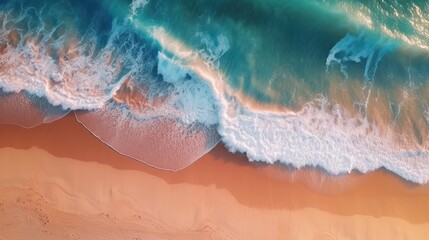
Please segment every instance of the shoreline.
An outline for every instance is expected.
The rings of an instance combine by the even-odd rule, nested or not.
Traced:
[[[375,233],[399,232],[414,239],[422,239],[429,234],[429,185],[413,184],[383,169],[365,174],[355,173],[338,176],[331,176],[318,169],[293,170],[283,166],[248,162],[245,156],[228,152],[222,144],[218,144],[214,149],[186,168],[176,172],[155,169],[133,159],[119,154],[100,141],[70,115],[55,122],[28,129],[10,125],[0,125],[1,136],[0,141],[0,186],[6,198],[29,188],[41,195],[46,203],[38,208],[52,215],[51,225],[64,221],[62,214],[72,214],[76,221],[87,221],[89,217],[95,229],[111,224],[110,220],[118,217],[125,230],[135,225],[148,227],[150,221],[160,222],[156,227],[148,228],[147,237],[165,223],[168,227],[162,230],[182,236],[186,239],[214,234],[214,239],[256,239],[270,232],[274,240],[286,236],[296,239],[336,239],[332,238],[316,238],[322,231],[331,228],[331,235],[342,239],[349,234],[368,234],[376,239]],[[135,223],[128,218],[135,212],[149,216],[143,222]],[[97,212],[108,212],[110,221],[103,222]],[[0,236],[5,237],[1,226],[7,220],[0,216]],[[295,231],[310,238],[293,237]],[[0,196],[0,203],[10,201]],[[52,184],[59,186],[65,193],[58,190]],[[69,197],[78,193],[81,197]],[[401,235],[392,235],[393,239]]]

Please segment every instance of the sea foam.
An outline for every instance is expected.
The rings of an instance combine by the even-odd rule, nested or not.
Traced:
[[[402,136],[390,130],[386,131],[379,130],[375,124],[371,123],[363,116],[352,117],[347,115],[340,105],[336,105],[332,108],[328,100],[322,97],[308,103],[299,111],[282,112],[256,109],[234,96],[234,92],[225,81],[225,76],[201,63],[202,59],[195,59],[187,62],[189,74],[196,74],[211,86],[219,106],[219,124],[218,131],[224,143],[230,151],[245,153],[251,161],[259,161],[269,163],[278,162],[300,168],[306,166],[320,167],[333,174],[350,173],[353,169],[365,173],[383,167],[413,182],[424,183],[429,182],[429,151],[423,147],[418,147],[398,144]],[[177,55],[187,51],[184,45],[160,28],[152,32],[152,36],[161,43],[164,48],[172,52],[178,50]],[[361,54],[352,54],[361,60],[359,55],[366,57],[375,57],[367,49]],[[377,63],[385,53],[380,52],[372,64],[375,72]],[[356,39],[346,39],[349,43]]]
[[[335,62],[340,64],[342,73],[348,78],[347,68],[346,63],[359,63],[362,61],[366,61],[364,71],[364,77],[368,84],[373,80],[379,63],[386,54],[395,50],[398,44],[393,40],[381,37],[373,36],[366,31],[363,31],[357,35],[348,34],[335,44],[330,51],[326,61],[327,69]]]
[[[145,5],[137,3],[125,21],[114,20],[106,44],[99,47],[97,37],[90,31],[80,38],[73,34],[53,37],[60,25],[46,27],[41,21],[35,30],[20,36],[15,46],[8,40],[14,29],[14,21],[26,21],[26,11],[14,17],[2,12],[2,44],[8,45],[0,56],[2,64],[0,79],[0,85],[4,92],[13,93],[24,92],[29,95],[44,98],[52,105],[61,107],[64,111],[75,110],[77,119],[101,140],[122,154],[132,157],[158,168],[176,170],[186,167],[215,146],[220,138],[230,151],[245,153],[250,160],[271,163],[278,162],[299,168],[306,166],[320,167],[334,174],[346,173],[355,170],[366,172],[384,167],[408,180],[419,183],[429,183],[429,154],[426,142],[420,146],[408,145],[403,136],[389,129],[383,131],[363,116],[349,116],[341,105],[334,105],[326,98],[321,96],[310,101],[298,110],[277,111],[252,107],[237,91],[229,86],[228,79],[219,68],[219,61],[230,48],[228,40],[224,35],[214,36],[204,33],[195,33],[202,43],[200,49],[192,49],[160,27],[147,26],[132,17]],[[342,65],[349,61],[359,62],[366,58],[365,75],[368,82],[373,78],[379,62],[390,49],[371,48],[364,37],[347,35],[334,46],[326,62],[329,67],[334,61]],[[143,38],[128,29],[138,29],[151,39]]]
[[[17,17],[5,12],[0,13],[2,20],[0,38],[6,47],[0,57],[1,68],[0,73],[0,87],[6,92],[16,92],[25,91],[30,94],[46,98],[53,106],[60,106],[64,109],[93,109],[102,107],[106,101],[110,99],[125,78],[119,71],[123,60],[114,57],[115,49],[112,41],[118,37],[119,32],[111,32],[111,39],[101,51],[96,54],[94,46],[95,36],[78,39],[73,38],[73,32],[67,33],[59,37],[53,37],[54,33],[61,27],[62,23],[49,27],[40,18],[35,27],[24,32],[16,25],[26,21],[30,24],[34,21],[33,17],[28,15],[31,9],[21,12]],[[13,34],[17,34],[18,41],[13,44],[6,41]]]

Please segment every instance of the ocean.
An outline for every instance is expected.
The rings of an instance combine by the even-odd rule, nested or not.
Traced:
[[[411,182],[429,183],[429,3],[422,1],[385,0],[381,1],[299,0],[115,0],[39,1],[0,0],[0,122],[30,127],[54,121],[71,113],[94,135],[117,151],[157,168],[176,171],[188,166],[221,142],[231,151],[246,154],[250,161],[285,164],[294,168],[319,167],[332,174],[344,174],[355,170],[365,173],[382,167]]]

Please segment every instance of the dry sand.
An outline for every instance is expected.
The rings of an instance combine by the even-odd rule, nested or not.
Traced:
[[[244,156],[230,153],[221,145],[187,168],[176,173],[154,169],[136,161],[118,154],[95,138],[70,115],[59,121],[29,129],[8,125],[0,125],[0,239],[146,239],[356,239],[426,239],[429,234],[429,186],[411,184],[384,170],[363,175],[356,173],[344,176],[333,177],[313,169],[295,171],[282,167],[248,163]]]

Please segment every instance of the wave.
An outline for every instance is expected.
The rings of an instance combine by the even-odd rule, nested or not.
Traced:
[[[346,1],[328,0],[322,2],[332,9],[346,15],[355,22],[364,26],[374,32],[376,32],[393,39],[421,49],[428,50],[429,48],[429,32],[425,29],[427,29],[428,16],[427,15],[428,6],[427,2],[421,1],[413,1],[409,2],[405,1],[392,0],[376,2],[360,1]]]
[[[292,111],[282,112],[255,109],[246,104],[246,100],[234,97],[234,91],[223,81],[224,77],[221,73],[213,71],[201,64],[201,59],[196,59],[188,62],[189,73],[197,74],[212,86],[216,99],[219,104],[219,126],[218,131],[223,141],[230,151],[245,153],[251,161],[259,161],[269,163],[279,162],[299,168],[306,166],[321,167],[331,173],[335,174],[348,173],[355,169],[365,173],[383,167],[413,182],[424,183],[428,182],[429,164],[428,165],[429,151],[423,148],[419,148],[401,143],[401,136],[390,130],[383,132],[374,124],[369,122],[366,117],[349,117],[341,106],[337,105],[332,108],[328,100],[322,97],[306,104],[301,110],[296,112]],[[170,51],[180,50],[176,53],[186,52],[183,45],[172,37],[167,35],[164,31],[158,29],[151,35],[159,41],[164,48]]]
[[[348,78],[348,75],[345,63],[352,62],[358,63],[365,59],[366,62],[364,69],[364,77],[368,85],[373,80],[379,63],[386,54],[393,51],[398,47],[398,43],[390,39],[381,37],[373,37],[368,33],[363,32],[356,36],[348,34],[334,45],[329,54],[326,60],[326,64],[328,68],[335,62],[340,64],[342,73]]]
[[[248,94],[246,85],[258,88],[266,79],[259,80],[247,71],[242,74],[233,67],[232,61],[242,59],[240,54],[232,54],[237,45],[229,33],[206,30],[196,31],[189,42],[160,23],[154,23],[139,15],[151,1],[133,1],[122,14],[115,14],[105,25],[93,20],[85,29],[79,19],[64,20],[57,12],[68,8],[68,4],[40,7],[22,5],[12,7],[2,6],[0,13],[0,62],[1,112],[0,123],[13,123],[29,127],[59,118],[74,110],[77,120],[102,141],[121,153],[161,169],[178,170],[189,165],[222,141],[230,151],[245,153],[251,161],[270,163],[278,162],[298,168],[306,166],[320,167],[335,175],[356,170],[367,172],[383,167],[408,180],[419,183],[429,183],[429,141],[427,136],[429,120],[428,102],[425,93],[428,89],[424,81],[426,58],[411,51],[397,40],[375,34],[367,28],[343,35],[330,45],[331,39],[320,45],[329,45],[329,49],[322,49],[317,54],[325,57],[322,61],[305,59],[309,53],[288,63],[302,61],[301,66],[320,61],[320,66],[305,69],[315,71],[311,74],[291,67],[280,75],[301,84],[292,96],[299,96],[310,91],[295,106],[262,103]],[[271,64],[255,58],[260,48],[247,56],[240,69],[257,68],[260,63]],[[399,76],[403,74],[418,80],[397,82],[393,77],[387,82],[378,75]],[[321,91],[310,90],[309,84],[317,84],[322,79],[327,86]],[[269,85],[273,92],[280,91],[273,82],[270,77]],[[244,87],[237,87],[233,80],[238,76]],[[395,73],[392,69],[404,69],[404,66],[413,66],[406,71]],[[18,104],[25,107],[20,110],[14,107]],[[410,65],[401,63],[410,58]],[[272,57],[281,61],[287,57]],[[273,68],[283,64],[276,62]]]
[[[73,21],[66,23],[52,13],[64,10],[65,6],[42,7],[38,8],[31,6],[18,5],[18,12],[15,8],[0,12],[1,26],[2,51],[0,62],[4,63],[0,71],[0,86],[7,95],[2,101],[2,116],[0,123],[10,123],[30,127],[59,118],[72,110],[79,110],[76,114],[77,119],[100,139],[121,153],[135,158],[157,168],[172,170],[177,170],[187,166],[212,148],[220,140],[216,130],[216,123],[207,112],[216,111],[216,104],[208,98],[210,91],[204,83],[190,75],[180,76],[173,80],[166,74],[172,69],[163,69],[161,64],[159,70],[164,76],[157,74],[158,48],[147,39],[131,31],[127,21],[113,19],[109,30],[105,33],[106,39],[103,44],[101,35],[94,22],[85,30],[76,28],[77,23]],[[38,105],[24,97],[23,91],[30,98],[44,99],[46,104]],[[61,116],[47,110],[50,105],[61,110]],[[172,61],[160,53],[159,61]],[[33,15],[40,16],[48,15],[49,20],[39,16],[35,22]],[[51,26],[46,25],[47,20],[58,23]],[[22,29],[21,26],[35,26]],[[14,106],[26,106],[18,109]],[[198,96],[200,101],[194,102]],[[64,26],[63,31],[57,31]]]

